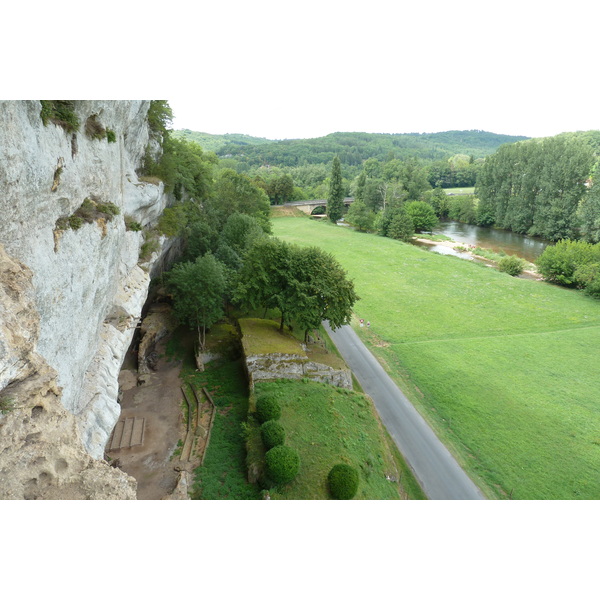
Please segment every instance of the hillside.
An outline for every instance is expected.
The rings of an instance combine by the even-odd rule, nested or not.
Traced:
[[[337,153],[343,165],[359,165],[370,157],[383,161],[392,157],[400,159],[415,157],[426,160],[442,160],[457,154],[463,154],[477,158],[482,158],[496,151],[500,145],[528,139],[523,136],[509,136],[476,130],[468,131],[450,131],[437,133],[379,134],[354,132],[334,133],[318,138],[274,141],[237,134],[218,136],[181,130],[174,133],[179,137],[196,141],[205,149],[214,151],[221,157],[231,157],[251,167],[267,164],[274,166],[296,166],[304,164],[329,164]]]
[[[204,150],[218,153],[225,145],[232,144],[241,147],[252,145],[260,145],[274,142],[265,138],[260,138],[242,134],[231,134],[217,135],[193,131],[186,129],[173,131],[173,134],[176,138],[194,142],[200,145]]]

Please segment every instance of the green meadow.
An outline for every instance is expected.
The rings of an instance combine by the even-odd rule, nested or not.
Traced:
[[[360,299],[355,306],[355,316],[371,322],[371,327],[356,330],[458,459],[490,497],[521,499],[600,499],[600,372],[596,352],[600,345],[600,303],[579,292],[516,277],[458,258],[438,255],[407,244],[306,218],[273,218],[274,234],[287,241],[303,245],[317,245],[335,255],[354,281]]]
[[[355,499],[372,500],[395,500],[403,498],[423,498],[410,472],[400,457],[394,452],[395,446],[386,434],[371,402],[363,394],[321,383],[305,380],[279,380],[267,382],[257,382],[255,386],[255,397],[263,395],[276,397],[283,411],[279,420],[286,433],[285,444],[298,452],[300,459],[300,470],[293,482],[270,489],[271,499],[321,500],[329,498],[327,475],[334,465],[340,463],[350,464],[358,470],[360,483]]]

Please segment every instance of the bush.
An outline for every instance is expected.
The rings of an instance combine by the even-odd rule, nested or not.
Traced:
[[[518,276],[523,272],[524,268],[524,263],[519,257],[510,255],[504,257],[499,261],[498,266],[499,271],[507,273],[512,276]]]
[[[546,280],[568,286],[577,286],[582,287],[586,284],[579,279],[576,273],[583,273],[582,269],[587,265],[600,262],[600,244],[594,245],[584,241],[566,240],[561,240],[553,246],[548,246],[536,262],[539,271]]]
[[[263,423],[260,428],[261,438],[265,447],[269,449],[285,444],[285,431],[282,425],[275,420],[270,420]]]
[[[111,202],[101,203],[97,204],[97,210],[102,213],[108,216],[109,220],[114,216],[120,214],[120,210],[118,206]]]
[[[92,139],[100,140],[106,138],[106,130],[98,119],[98,115],[94,114],[86,119],[85,127],[85,131],[86,135]]]
[[[331,496],[335,499],[343,500],[346,499],[352,499],[357,493],[359,481],[359,475],[357,470],[352,466],[345,464],[337,464],[330,470],[328,477],[328,483]]]
[[[279,403],[275,397],[269,396],[263,396],[258,399],[256,405],[256,414],[260,423],[264,423],[271,420],[276,420],[280,418],[281,414],[281,408]]]
[[[106,138],[109,143],[116,143],[116,133],[112,130],[107,128],[106,131]]]
[[[80,217],[76,215],[71,215],[68,219],[68,223],[70,228],[74,230],[77,230],[83,225],[85,221]]]
[[[265,455],[265,462],[266,474],[269,480],[276,484],[283,484],[291,482],[298,475],[300,464],[300,459],[297,451],[287,446],[281,445],[269,450]]]
[[[80,124],[77,116],[74,110],[74,101],[62,100],[41,100],[42,107],[40,116],[45,127],[51,122],[62,127],[66,131],[70,133],[78,130]]]

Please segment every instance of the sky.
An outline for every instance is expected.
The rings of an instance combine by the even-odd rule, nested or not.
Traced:
[[[383,133],[430,132],[471,129],[535,137],[554,135],[562,132],[600,128],[600,116],[593,86],[597,78],[597,51],[592,29],[600,12],[597,4],[575,0],[563,4],[508,0],[492,4],[469,0],[421,0],[417,2],[312,0],[280,2],[269,0],[188,3],[175,0],[150,11],[138,2],[106,0],[102,13],[114,15],[109,19],[88,20],[88,28],[70,28],[68,32],[50,24],[57,14],[51,6],[40,5],[40,20],[29,29],[40,42],[32,47],[10,28],[6,52],[16,60],[9,60],[0,96],[6,99],[36,97],[43,91],[61,98],[71,89],[73,98],[139,98],[168,99],[175,116],[173,127],[216,134],[241,133],[272,139],[317,137],[341,130]],[[35,95],[15,95],[11,75]],[[26,6],[11,8],[16,22],[29,11]]]

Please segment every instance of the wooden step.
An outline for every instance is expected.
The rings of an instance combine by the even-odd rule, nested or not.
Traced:
[[[134,418],[126,418],[120,444],[120,448],[130,447],[131,443],[131,437],[133,432],[133,428]]]
[[[144,434],[145,418],[135,418],[134,420],[131,438],[130,447],[134,446],[143,445]]]
[[[115,450],[120,448],[121,439],[124,427],[124,421],[119,421],[114,428],[109,448],[109,450]]]

